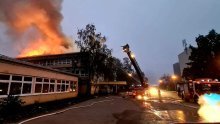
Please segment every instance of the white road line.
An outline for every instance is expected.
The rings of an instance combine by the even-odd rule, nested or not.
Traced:
[[[65,109],[57,112],[46,114],[39,116],[28,119],[23,121],[17,124],[22,124],[27,122],[30,121],[44,117],[45,117],[58,114],[68,111],[74,109],[81,108],[90,107],[96,104],[104,102],[112,101],[115,99],[111,99],[107,100],[103,100],[95,102],[93,102],[90,104],[82,106],[70,107],[72,108]]]

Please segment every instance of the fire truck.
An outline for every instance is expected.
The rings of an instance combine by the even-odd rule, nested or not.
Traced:
[[[145,91],[148,89],[148,85],[147,81],[143,75],[142,73],[143,73],[140,68],[137,62],[133,53],[131,52],[128,44],[125,45],[121,47],[123,47],[123,52],[124,50],[125,54],[126,52],[132,64],[135,69],[138,76],[140,80],[140,82],[141,84],[136,85],[135,89],[134,87],[131,94],[135,99],[135,97],[140,100],[143,100],[141,99],[146,100],[147,98],[148,95],[149,97],[149,93]]]
[[[133,52],[131,52],[128,44],[125,45],[121,47],[123,47],[123,52],[124,50],[125,54],[126,52],[131,62],[134,67],[139,78],[141,83],[141,86],[147,88],[148,86],[147,82],[144,77],[140,68],[134,56],[135,55],[131,53]]]
[[[218,93],[219,95],[220,91],[220,82],[217,81],[219,80],[214,80],[207,78],[203,78],[205,79],[197,79],[194,81],[191,80],[179,83],[177,83],[176,88],[179,98],[180,96],[183,100],[187,101],[191,101],[192,100],[196,103],[198,103],[198,100],[200,96],[207,93],[207,94],[214,93]]]

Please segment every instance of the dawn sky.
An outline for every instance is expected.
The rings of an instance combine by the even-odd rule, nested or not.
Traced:
[[[62,6],[62,13],[64,18],[62,22],[62,28],[65,34],[76,38],[77,29],[84,28],[88,23],[92,23],[96,26],[97,32],[100,32],[107,37],[107,41],[108,47],[113,49],[113,56],[120,58],[127,57],[126,53],[123,53],[120,46],[124,45],[128,43],[135,54],[138,62],[141,68],[149,79],[151,83],[156,83],[160,76],[166,73],[173,74],[173,63],[177,62],[177,55],[183,51],[182,40],[186,39],[187,43],[190,44],[195,45],[194,39],[200,34],[207,34],[209,30],[214,29],[220,34],[220,0],[185,0],[181,1],[177,0],[108,0],[64,0]],[[0,28],[0,54],[11,56],[16,56],[16,52],[10,51],[6,48],[11,44],[3,42],[5,37],[3,32]]]

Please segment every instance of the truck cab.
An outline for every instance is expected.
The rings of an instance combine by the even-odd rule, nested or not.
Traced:
[[[176,86],[177,92],[180,98],[181,97],[183,100],[188,101],[192,99],[195,103],[197,103],[200,96],[207,93],[209,94],[210,93],[216,93],[220,94],[220,82],[216,81],[218,80],[214,80],[207,78],[203,78],[205,79],[197,79],[194,81],[191,80],[183,83],[178,83]]]

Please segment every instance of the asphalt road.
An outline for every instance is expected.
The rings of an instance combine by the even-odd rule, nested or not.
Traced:
[[[90,100],[70,107],[64,110],[59,111],[56,113],[52,113],[48,115],[43,115],[43,117],[38,118],[38,117],[28,120],[24,120],[24,124],[136,124],[159,123],[164,123],[187,122],[202,122],[202,120],[197,113],[199,106],[195,104],[182,102],[174,92],[161,91],[162,99],[160,102],[157,95],[153,96],[149,99],[145,101],[142,101],[135,99],[129,97],[123,98],[119,96],[115,96],[103,97]]]

